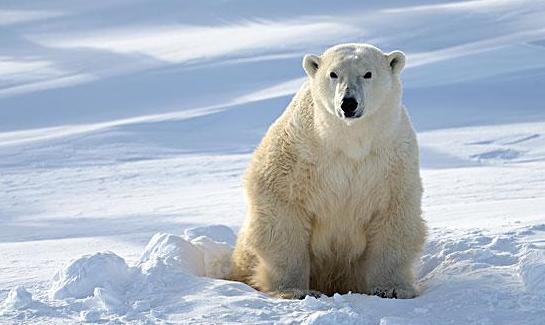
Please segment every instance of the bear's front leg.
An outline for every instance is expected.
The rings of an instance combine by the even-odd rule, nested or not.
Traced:
[[[397,298],[401,299],[414,298],[417,293],[414,284],[413,265],[420,255],[426,234],[425,224],[421,217],[419,201],[413,203],[408,200],[402,200],[394,203],[391,209],[375,216],[369,226],[367,234],[368,241],[360,270],[364,283],[365,293],[386,298]]]
[[[252,245],[256,253],[258,262],[253,275],[252,282],[255,287],[276,297],[288,299],[302,299],[306,296],[320,296],[319,292],[309,290],[310,263],[309,240],[309,220],[297,208],[278,204],[275,208],[265,212],[263,208],[252,217],[252,223],[249,227]]]

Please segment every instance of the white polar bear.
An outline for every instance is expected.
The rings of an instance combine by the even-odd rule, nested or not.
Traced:
[[[245,175],[248,215],[239,235],[233,258],[233,270],[229,278],[247,283],[260,290],[281,298],[301,298],[308,295],[354,292],[371,294],[392,298],[410,298],[415,296],[413,264],[420,254],[426,235],[426,227],[421,215],[422,186],[419,174],[419,155],[415,133],[406,111],[401,103],[402,85],[399,76],[405,64],[405,56],[400,50],[386,54],[374,46],[363,44],[341,44],[328,49],[322,56],[305,55],[303,66],[309,77],[282,115],[270,128],[255,153]]]

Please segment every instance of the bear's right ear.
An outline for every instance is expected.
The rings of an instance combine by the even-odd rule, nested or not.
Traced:
[[[395,51],[388,53],[386,56],[388,63],[391,68],[393,73],[397,75],[401,72],[405,65],[406,60],[405,55],[402,51]]]
[[[306,72],[310,78],[313,78],[320,64],[320,57],[316,55],[310,54],[308,54],[304,56],[303,63],[303,67]]]

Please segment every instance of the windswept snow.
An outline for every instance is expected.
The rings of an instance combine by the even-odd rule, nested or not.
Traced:
[[[545,317],[545,27],[545,2],[532,0],[410,1],[343,1],[297,4],[291,1],[208,0],[161,3],[146,0],[77,2],[60,0],[44,2],[6,0],[0,4],[0,253],[0,324],[316,324],[430,325],[449,324],[543,324]],[[402,76],[405,84],[404,100],[418,132],[424,188],[423,211],[431,231],[423,256],[416,267],[420,296],[410,300],[390,300],[355,293],[294,301],[274,299],[244,284],[221,280],[230,269],[230,255],[245,213],[241,179],[253,149],[305,78],[301,66],[302,56],[344,41],[370,42],[387,51],[400,49],[408,53],[408,65]]]

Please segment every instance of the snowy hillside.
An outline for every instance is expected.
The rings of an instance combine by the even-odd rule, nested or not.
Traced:
[[[374,324],[379,325],[500,324],[545,324],[545,18],[544,0],[406,1],[328,1],[314,2],[229,0],[171,1],[56,1],[2,0],[0,10],[0,324],[73,324],[84,323],[129,324]],[[241,178],[253,149],[305,78],[300,64],[304,53],[319,53],[331,45],[348,41],[373,43],[385,51],[400,49],[408,54],[408,65],[403,74],[405,102],[418,132],[424,188],[423,212],[431,231],[418,270],[419,297],[407,301],[354,294],[291,301],[273,299],[243,284],[219,280],[229,269],[229,255],[245,215]]]

